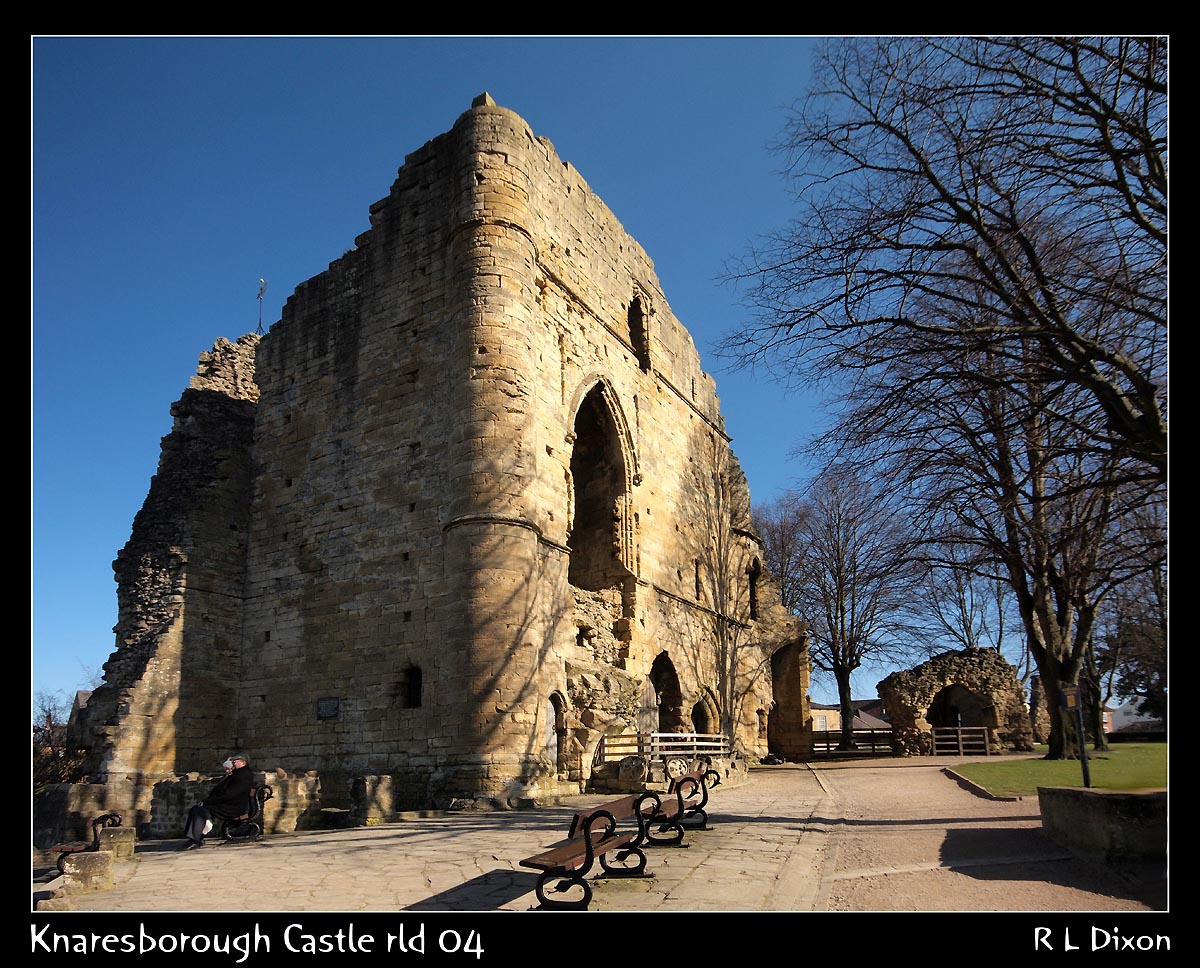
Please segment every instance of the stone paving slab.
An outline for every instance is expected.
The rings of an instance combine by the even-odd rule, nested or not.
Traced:
[[[187,912],[198,903],[210,911],[524,911],[536,908],[535,872],[520,867],[520,860],[563,838],[575,809],[605,801],[605,796],[584,796],[547,808],[489,813],[459,813],[342,830],[269,835],[257,843],[210,845],[194,851],[178,851],[178,842],[141,843],[133,861],[116,864],[114,888],[70,898],[75,911]],[[809,905],[820,873],[812,867],[820,858],[811,848],[797,849],[810,817],[825,796],[810,770],[798,767],[756,774],[744,784],[718,786],[709,805],[712,829],[688,832],[686,848],[652,848],[648,853],[653,879],[602,879],[595,884],[594,910],[765,910]],[[206,885],[201,898],[194,897],[196,884]]]

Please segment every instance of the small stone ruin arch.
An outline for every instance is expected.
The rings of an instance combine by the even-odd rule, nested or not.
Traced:
[[[982,726],[989,729],[989,748],[994,751],[1032,751],[1033,740],[1025,694],[1017,678],[1016,669],[994,650],[968,649],[938,655],[912,669],[894,673],[878,684],[878,693],[893,727],[895,748],[900,755],[932,755],[932,731],[934,727]]]

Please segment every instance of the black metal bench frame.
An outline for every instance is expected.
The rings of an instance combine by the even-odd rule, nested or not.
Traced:
[[[607,802],[592,810],[575,813],[568,836],[573,837],[579,833],[583,822],[596,808],[611,813],[618,823],[632,821],[638,826],[634,846],[666,846],[687,847],[682,842],[686,831],[679,820],[685,809],[684,799],[675,794],[664,794],[648,791]]]
[[[261,840],[263,833],[263,816],[265,803],[273,797],[273,789],[268,785],[264,784],[252,788],[248,796],[247,812],[239,817],[221,821],[220,845]]]
[[[598,859],[602,870],[592,880],[607,877],[647,877],[645,846],[683,847],[686,830],[708,829],[707,807],[710,789],[720,784],[720,774],[712,768],[675,776],[666,794],[649,791],[620,798],[574,814],[567,839],[538,854],[520,861],[521,866],[541,871],[534,890],[542,909],[586,910],[593,897],[593,889],[587,877]],[[578,897],[564,899],[547,893],[548,884],[554,894],[580,893]],[[620,831],[617,826],[632,820],[636,826]]]
[[[708,804],[710,790],[721,783],[720,773],[712,769],[703,769],[680,775],[674,778],[669,787],[668,795],[677,798],[678,810],[678,822],[685,829],[709,829],[706,808]]]

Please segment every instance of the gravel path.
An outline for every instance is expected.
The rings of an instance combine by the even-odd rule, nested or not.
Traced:
[[[1132,911],[1167,910],[1165,870],[1115,868],[1082,861],[1044,835],[1036,799],[997,801],[971,793],[943,772],[945,760],[912,759],[813,764],[834,816],[830,818],[830,850],[816,909],[834,911]]]

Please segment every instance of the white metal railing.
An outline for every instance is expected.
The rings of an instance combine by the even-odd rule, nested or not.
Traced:
[[[721,734],[679,733],[631,733],[603,736],[598,745],[594,760],[595,766],[632,755],[639,755],[654,758],[673,756],[726,755],[731,751],[730,739]]]

